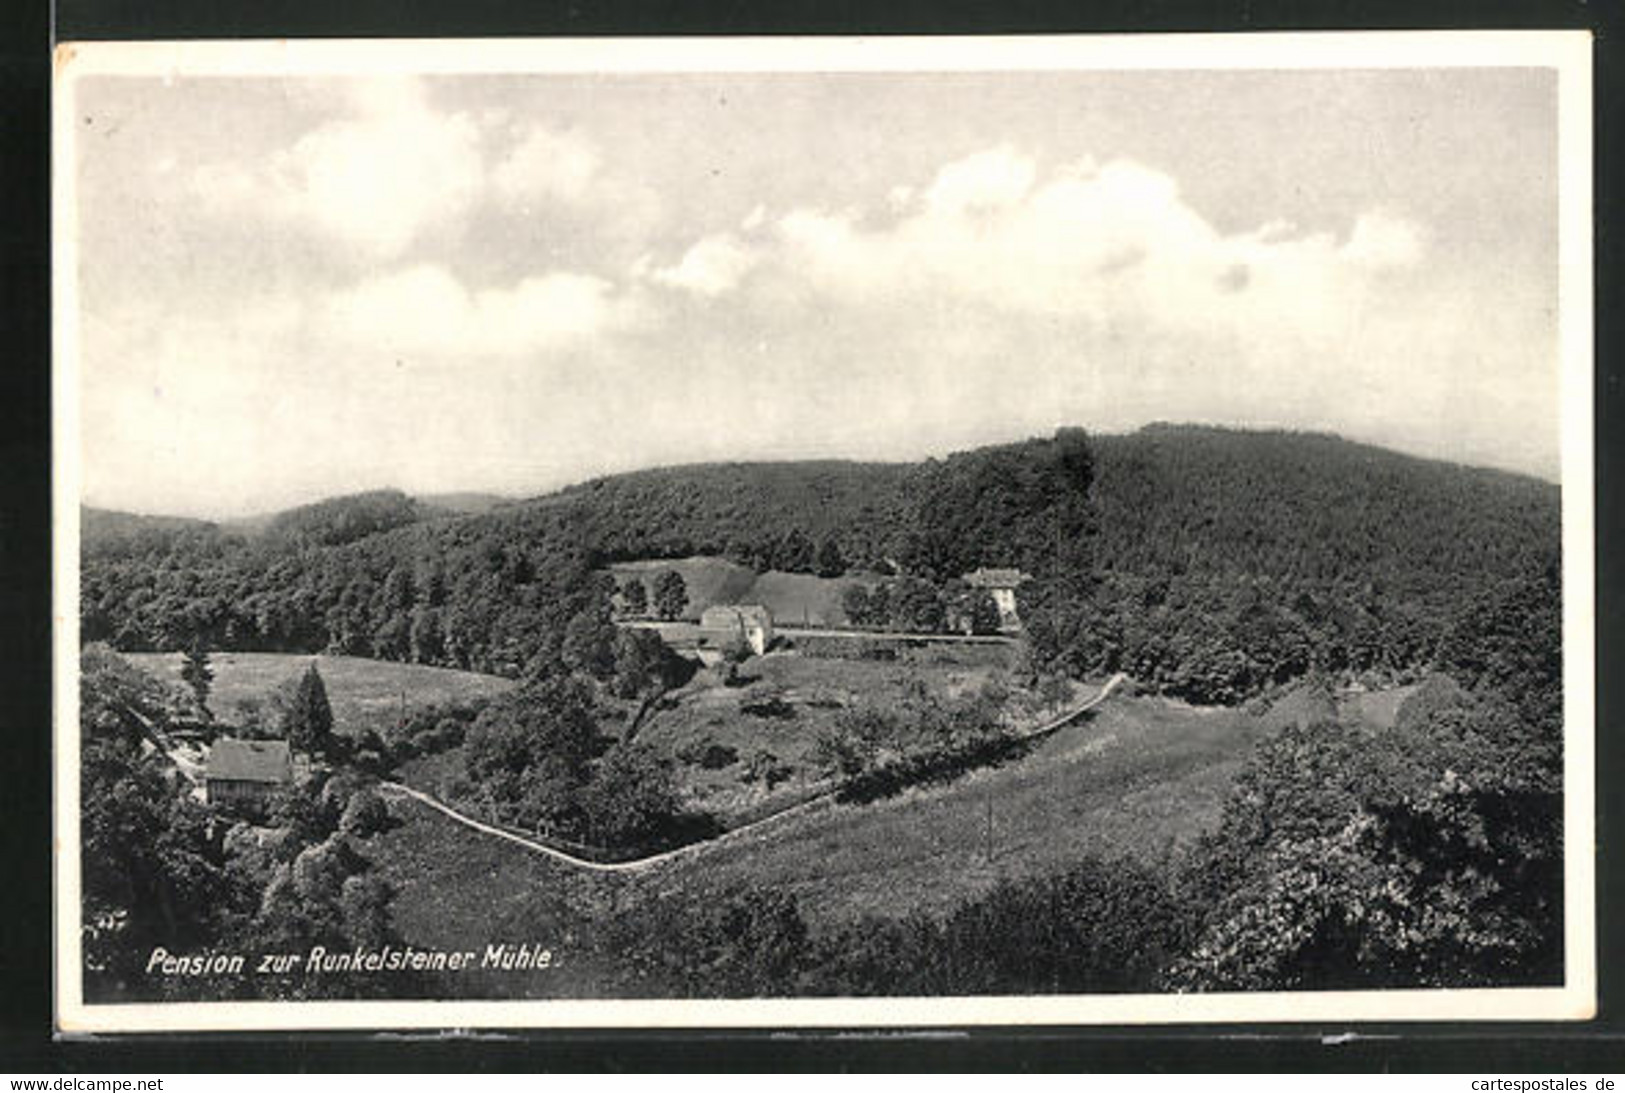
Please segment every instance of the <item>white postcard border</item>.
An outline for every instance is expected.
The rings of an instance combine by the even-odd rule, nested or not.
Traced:
[[[894,1027],[1008,1025],[1581,1020],[1595,1015],[1596,1004],[1592,339],[1591,35],[1584,31],[1441,31],[1025,37],[451,40],[67,43],[57,47],[53,150],[54,264],[53,465],[55,1010],[60,1033],[389,1028],[505,1028]],[[77,671],[81,462],[79,412],[74,87],[84,76],[335,75],[616,72],[882,72],[1185,69],[1381,68],[1543,67],[1558,70],[1560,329],[1563,382],[1562,513],[1564,620],[1566,982],[1562,987],[1295,993],[675,1001],[309,1002],[86,1004],[82,993],[79,862],[80,817]]]

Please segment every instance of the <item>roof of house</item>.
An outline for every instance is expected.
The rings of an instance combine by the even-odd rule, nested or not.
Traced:
[[[292,772],[289,744],[282,740],[244,740],[223,738],[216,741],[210,750],[207,762],[206,778],[218,780],[282,783],[290,781]]]
[[[762,605],[729,605],[725,604],[707,607],[701,614],[701,625],[710,628],[720,626],[735,626],[745,622],[749,622],[771,626],[772,616],[768,608]]]
[[[986,588],[1014,588],[1031,579],[1028,575],[1015,568],[980,568],[963,576],[965,583],[973,587]]]

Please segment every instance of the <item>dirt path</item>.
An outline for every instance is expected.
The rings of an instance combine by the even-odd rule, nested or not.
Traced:
[[[834,793],[826,793],[716,837],[643,858],[613,863],[596,862],[578,857],[540,842],[481,821],[453,809],[429,795],[399,783],[385,780],[378,787],[386,795],[401,796],[415,800],[474,830],[505,840],[570,866],[595,872],[616,873],[641,871],[686,855],[691,855],[716,847],[794,814],[810,810],[813,806],[827,802]]]
[[[397,782],[385,781],[378,786],[384,794],[412,799],[474,830],[505,840],[573,867],[599,873],[624,873],[639,872],[685,856],[693,856],[736,840],[792,815],[803,813],[830,802],[836,794],[833,790],[713,838],[643,858],[613,863],[596,862],[573,855],[538,841],[481,821],[451,808],[430,795]],[[1100,704],[1124,681],[1125,675],[1118,673],[1110,678],[1092,699],[1022,735],[1019,739],[1028,739],[1054,732]]]
[[[1119,672],[1110,677],[1097,694],[1077,707],[1019,736],[1018,739],[1029,739],[1045,735],[1056,731],[1097,706],[1107,698],[1119,686],[1127,679],[1126,674]]]

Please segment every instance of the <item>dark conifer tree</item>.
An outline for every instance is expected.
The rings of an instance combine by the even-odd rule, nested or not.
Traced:
[[[284,719],[285,736],[293,747],[310,754],[325,754],[332,742],[333,717],[324,682],[316,666],[313,662],[301,678],[295,690]]]

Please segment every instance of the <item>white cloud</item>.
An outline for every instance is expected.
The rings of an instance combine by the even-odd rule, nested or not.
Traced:
[[[1342,426],[1373,436],[1385,421],[1446,414],[1466,396],[1459,384],[1434,388],[1404,379],[1409,366],[1456,376],[1464,348],[1483,341],[1476,327],[1432,280],[1422,230],[1394,213],[1370,211],[1341,231],[1309,230],[1262,217],[1256,229],[1220,229],[1184,198],[1172,176],[1131,160],[1084,161],[1049,171],[1005,147],[946,165],[922,186],[883,189],[869,207],[833,209],[805,206],[750,219],[756,229],[705,236],[674,258],[644,259],[634,274],[710,296],[728,294],[728,321],[714,331],[694,333],[707,319],[675,307],[661,316],[672,339],[710,347],[686,354],[688,383],[709,390],[699,404],[781,407],[787,420],[771,422],[772,410],[752,409],[770,435],[828,434],[832,450],[896,455],[856,446],[887,409],[910,423],[893,431],[913,443],[930,434],[946,446],[1020,427],[1041,431],[1067,420],[1124,428],[1155,418]],[[770,343],[775,351],[738,366],[748,347]]]
[[[590,215],[592,232],[636,237],[659,219],[658,197],[643,183],[614,176],[587,135],[575,130],[561,131],[535,121],[517,122],[502,111],[448,111],[431,105],[418,82],[406,80],[362,80],[325,93],[345,105],[345,115],[312,128],[260,161],[205,162],[190,171],[190,189],[205,211],[220,217],[263,224],[272,232],[296,231],[348,248],[362,261],[407,259],[426,237],[455,235],[476,214],[531,217],[559,206],[574,218]]]
[[[1378,212],[1363,215],[1357,219],[1348,241],[1342,249],[1342,254],[1352,262],[1375,268],[1413,265],[1421,258],[1423,249],[1420,235],[1414,225]]]
[[[508,356],[558,348],[629,325],[635,318],[636,305],[616,295],[610,282],[580,273],[554,272],[525,278],[511,287],[468,291],[449,271],[435,264],[421,264],[367,280],[333,298],[324,311],[325,329],[347,344],[399,355]]]
[[[732,236],[724,234],[703,238],[688,249],[677,265],[655,270],[652,276],[661,283],[691,291],[703,296],[718,296],[736,287],[756,262],[755,255]]]
[[[262,164],[204,164],[192,171],[192,184],[207,208],[223,215],[266,217],[342,241],[374,258],[398,256],[432,225],[461,216],[479,195],[483,174],[477,126],[467,115],[434,111],[424,100],[419,87],[411,81],[359,82],[351,95],[353,115],[315,127]]]
[[[600,160],[594,149],[580,135],[555,132],[540,126],[530,128],[493,167],[491,179],[498,195],[511,202],[522,206],[537,198],[546,198],[579,201],[586,197],[599,174]]]
[[[1343,323],[1385,271],[1416,264],[1424,258],[1420,232],[1400,218],[1375,212],[1359,218],[1343,246],[1330,233],[1296,234],[1290,226],[1273,221],[1250,233],[1223,234],[1183,200],[1171,176],[1131,161],[1083,162],[1040,176],[1034,161],[1002,147],[945,165],[917,198],[906,188],[893,188],[887,199],[902,212],[883,227],[868,227],[861,214],[802,208],[778,218],[776,247],[759,257],[774,260],[780,283],[825,297],[895,306],[910,298],[951,299],[1018,315],[1211,333],[1219,331],[1254,342],[1278,334],[1296,337],[1341,335]]]
[[[1031,160],[1017,155],[1007,147],[975,154],[945,166],[924,195],[925,204],[933,213],[955,215],[1002,209],[1018,203],[1030,189],[1035,175],[1035,166]]]

